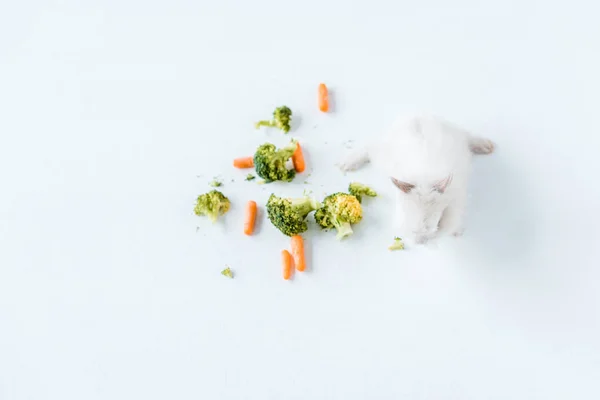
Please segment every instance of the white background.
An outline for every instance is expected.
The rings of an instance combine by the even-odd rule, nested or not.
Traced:
[[[598,258],[600,37],[597,4],[592,1],[369,1],[358,7],[348,2],[220,1],[60,1],[2,2],[0,15],[0,400],[45,399],[596,399],[600,397],[600,307]],[[463,238],[442,240],[436,248],[387,252],[393,235],[388,216],[393,210],[394,187],[369,169],[345,177],[333,167],[351,140],[358,142],[383,131],[398,114],[413,110],[434,112],[498,143],[498,153],[475,161],[468,228]],[[317,196],[345,189],[350,179],[371,183],[382,195],[365,203],[365,218],[352,238],[339,244],[331,233],[312,231],[306,235],[309,270],[287,282],[281,278],[280,251],[290,243],[263,218],[255,238],[242,236],[243,203],[251,198],[263,205],[270,193],[300,196],[308,188]],[[293,135],[303,142],[311,177],[301,176],[291,185],[245,183],[245,172],[231,168],[232,158],[249,154],[267,139],[281,146],[290,138],[275,131],[254,131],[253,122],[285,103],[297,114]],[[224,192],[234,202],[231,212],[215,226],[192,214],[193,202],[216,174],[225,180]],[[322,80],[332,88],[336,111],[325,116],[316,109],[316,87]],[[219,274],[226,263],[237,275],[232,281]]]

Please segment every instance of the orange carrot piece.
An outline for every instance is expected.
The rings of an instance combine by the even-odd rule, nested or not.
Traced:
[[[283,278],[288,281],[291,277],[292,271],[293,270],[292,265],[292,257],[288,251],[286,250],[282,250],[281,254],[283,271]]]
[[[233,167],[242,169],[253,168],[254,164],[253,159],[253,157],[240,157],[242,158],[238,158],[234,159],[233,163]]]
[[[292,161],[296,172],[301,173],[305,170],[305,162],[302,150],[300,144],[301,143],[296,143],[297,145],[296,149],[292,156]]]
[[[251,200],[247,202],[245,214],[244,227],[244,233],[247,235],[252,235],[254,231],[255,224],[257,213],[257,203]]]
[[[303,239],[300,235],[296,235],[291,237],[291,249],[292,255],[296,269],[301,272],[305,270],[306,267],[305,256]]]
[[[318,104],[320,111],[324,112],[328,112],[329,108],[329,101],[328,90],[325,84],[321,83],[318,88]]]

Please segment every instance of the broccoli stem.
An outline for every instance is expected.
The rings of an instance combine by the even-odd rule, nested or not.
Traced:
[[[213,212],[211,212],[207,214],[208,217],[212,223],[215,223],[217,221],[219,214],[219,212],[217,211]]]
[[[262,126],[271,127],[276,127],[276,125],[274,121],[264,120],[260,121],[258,121],[255,125],[256,130]]]
[[[402,241],[399,239],[395,239],[394,243],[390,246],[387,248],[391,251],[398,250],[402,250],[404,249],[404,245]]]
[[[290,199],[290,202],[294,210],[302,215],[306,215],[312,211],[320,207],[320,204],[313,198],[306,197],[304,198]]]
[[[350,223],[346,222],[343,222],[339,223],[333,223],[336,228],[338,233],[336,237],[339,241],[340,240],[348,236],[353,234],[353,231]]]
[[[298,146],[298,142],[294,140],[293,141],[281,149],[282,150],[287,152],[291,152],[291,154],[288,158],[292,156],[296,150]]]

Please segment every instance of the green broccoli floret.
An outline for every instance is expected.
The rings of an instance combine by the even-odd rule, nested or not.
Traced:
[[[337,239],[340,240],[354,233],[353,232],[351,225],[360,222],[362,218],[362,208],[360,203],[355,196],[345,193],[335,193],[326,197],[323,201],[323,206],[316,211],[314,215],[316,223],[324,229],[330,229],[335,227],[337,230]]]
[[[308,196],[294,199],[288,198],[281,198],[272,194],[269,199],[266,206],[267,211],[267,215],[272,224],[284,234],[288,236],[293,236],[305,232],[308,228],[306,221],[306,215],[322,206],[316,200]]]
[[[267,183],[275,181],[284,181],[289,182],[293,180],[296,173],[289,161],[297,147],[297,143],[293,142],[290,145],[278,150],[275,145],[268,143],[261,145],[256,151],[254,155],[254,163],[256,172],[258,176],[264,179]]]
[[[228,198],[223,195],[220,191],[214,190],[199,196],[198,196],[196,204],[194,208],[194,213],[199,216],[206,215],[214,223],[220,215],[223,215],[229,211],[230,207],[230,202]]]
[[[255,176],[252,174],[248,174],[245,179],[247,181],[251,181],[255,179]]]
[[[273,113],[273,119],[269,121],[270,120],[263,120],[256,123],[255,126],[258,130],[262,126],[275,127],[281,130],[286,133],[288,133],[290,129],[291,120],[292,112],[290,108],[286,106],[280,106],[282,107],[277,107]]]
[[[363,184],[357,182],[354,182],[350,183],[348,188],[348,192],[353,195],[357,198],[359,202],[362,202],[362,196],[376,197],[377,193],[371,188]]]

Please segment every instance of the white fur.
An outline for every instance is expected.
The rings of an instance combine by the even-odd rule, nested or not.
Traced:
[[[422,244],[442,233],[450,233],[459,237],[463,231],[463,220],[467,197],[467,186],[470,173],[472,154],[490,154],[495,147],[490,140],[473,137],[467,132],[436,116],[413,116],[399,118],[382,138],[363,149],[351,153],[339,166],[344,171],[354,170],[369,161],[380,171],[390,178],[390,184],[397,188],[396,218],[398,235]],[[398,185],[398,180],[413,188],[407,194],[398,188],[406,189],[406,185]],[[396,179],[396,184],[392,183],[392,178]]]

